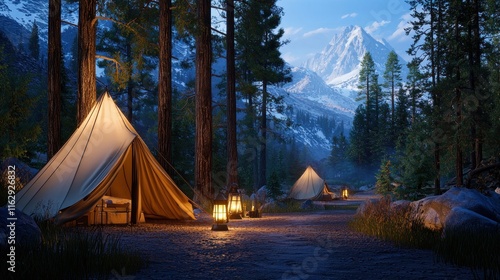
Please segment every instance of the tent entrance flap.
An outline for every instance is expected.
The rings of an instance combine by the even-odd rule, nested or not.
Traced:
[[[123,185],[127,180],[126,176],[127,170],[131,170],[131,156],[132,150],[130,146],[114,165],[108,174],[95,188],[91,193],[73,205],[62,210],[56,215],[55,220],[56,224],[61,224],[78,218],[86,214],[91,211],[104,195],[114,195],[123,198],[130,198],[130,193],[124,190]]]

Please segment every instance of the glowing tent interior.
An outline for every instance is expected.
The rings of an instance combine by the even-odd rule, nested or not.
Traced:
[[[114,102],[109,94],[105,93],[98,100],[86,118],[64,145],[24,188],[18,192],[16,207],[28,215],[35,215],[54,219],[55,224],[62,224],[87,215],[98,206],[105,208],[107,202],[113,203],[113,197],[121,202],[128,201],[127,214],[130,223],[138,223],[148,217],[170,219],[195,219],[192,206],[188,198],[177,186],[156,160],[142,139]]]
[[[304,172],[299,179],[295,182],[286,198],[290,198],[300,200],[332,200],[336,195],[332,192],[331,192],[326,183],[314,170],[311,166],[308,166]]]

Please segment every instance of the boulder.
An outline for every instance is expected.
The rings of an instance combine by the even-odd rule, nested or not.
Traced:
[[[394,209],[404,209],[408,207],[411,207],[411,201],[405,200],[398,200],[391,203],[391,208]]]
[[[443,194],[438,196],[432,196],[410,203],[414,212],[414,217],[421,220],[427,228],[438,230],[448,227],[458,227],[461,225],[466,226],[468,221],[473,221],[477,222],[481,218],[486,220],[481,222],[487,224],[491,222],[499,224],[500,220],[500,195],[490,191],[489,196],[482,194],[476,190],[457,187],[453,187]],[[460,215],[465,215],[465,216],[459,219]]]
[[[479,214],[468,209],[461,207],[454,207],[450,212],[445,222],[445,228],[448,230],[478,230],[492,232],[497,232],[500,228],[499,223],[486,217]]]
[[[368,191],[374,189],[373,186],[369,185],[365,185],[360,187],[359,186],[359,191]]]
[[[267,193],[267,188],[264,184],[258,191],[257,190],[256,197],[259,203],[263,204],[266,203]]]
[[[268,202],[262,205],[259,210],[260,210],[261,213],[268,212],[268,213],[276,210],[275,209],[279,208],[279,205],[274,201],[270,201],[272,202]]]
[[[0,207],[0,247],[5,247],[13,245],[18,246],[27,246],[36,245],[41,242],[41,231],[36,223],[33,218],[25,214],[21,211],[16,209],[14,215],[9,215],[9,211],[7,207]],[[13,216],[17,220],[7,220],[7,218],[12,218]],[[8,240],[15,240],[15,244],[12,244],[13,241]]]
[[[9,165],[10,166],[15,166],[15,170],[17,183],[18,185],[18,189],[20,188],[30,181],[38,171],[39,170],[29,167],[28,165],[16,158],[8,158],[1,162],[0,167],[1,174],[3,174],[3,178],[7,178],[6,173]]]
[[[367,199],[361,202],[361,203],[356,210],[356,215],[360,217],[365,217],[367,209],[369,209],[372,205],[377,203],[381,201],[381,199]]]

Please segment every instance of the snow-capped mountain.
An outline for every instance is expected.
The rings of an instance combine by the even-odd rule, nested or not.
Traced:
[[[340,91],[327,85],[324,80],[311,70],[301,67],[291,67],[292,82],[286,84],[280,88],[273,88],[272,93],[276,95],[285,96],[284,101],[287,106],[292,108],[292,110],[287,110],[286,115],[294,124],[287,133],[288,138],[293,138],[300,147],[301,151],[305,149],[312,158],[317,160],[325,158],[329,155],[331,148],[332,136],[338,136],[341,132],[347,135],[352,125],[352,121],[357,104],[350,98],[343,96]],[[322,124],[319,120],[322,119],[330,124]],[[304,120],[304,114],[308,115]]]
[[[40,54],[46,53],[48,38],[48,18],[49,12],[48,1],[34,0],[0,0],[0,28],[15,46],[27,45],[29,40],[34,22],[38,26],[40,43]],[[66,23],[61,26],[62,35],[63,49],[68,52],[71,46],[73,39],[77,32],[77,27],[68,23],[76,24],[78,15],[77,4],[64,2],[62,6],[62,20]]]
[[[319,110],[323,115],[327,111],[332,111],[336,114],[340,114],[352,118],[354,114],[357,104],[350,98],[343,96],[340,91],[327,85],[323,79],[316,73],[303,67],[292,67],[293,82],[287,84],[282,88],[290,94],[290,98],[296,99],[306,103],[308,101],[317,103],[318,108],[319,106],[323,110]]]
[[[284,96],[285,107],[293,108],[284,113],[293,123],[292,128],[286,133],[288,138],[293,138],[303,148],[307,149],[312,157],[319,160],[328,156],[331,148],[331,140],[333,135],[338,135],[341,131],[347,136],[352,125],[352,121],[357,104],[350,96],[357,86],[360,62],[366,51],[370,51],[374,59],[378,71],[382,73],[388,55],[392,48],[387,42],[375,40],[361,28],[356,26],[351,26],[345,28],[335,36],[324,50],[311,59],[302,67],[292,67],[293,81],[281,87],[270,87],[271,94]],[[5,33],[15,46],[25,45],[26,50],[34,21],[38,24],[39,30],[41,54],[46,54],[47,44],[48,1],[42,0],[0,0],[0,30]],[[192,49],[185,42],[175,42],[174,47],[174,55],[179,59],[173,61],[173,69],[174,85],[179,88],[186,88],[186,83],[194,78],[194,69],[181,68],[181,61],[186,60],[191,61],[193,57]],[[78,29],[72,25],[64,24],[62,28],[63,50],[68,56]],[[63,1],[62,16],[63,21],[77,24],[78,9],[76,4],[69,4]],[[222,73],[226,67],[219,61],[213,65],[215,73]],[[152,73],[153,77],[157,77],[156,73]]]
[[[366,52],[370,52],[375,63],[376,70],[381,78],[385,69],[385,65],[388,55],[393,49],[386,40],[378,41],[371,36],[362,28],[358,26],[348,26],[343,28],[336,34],[325,48],[319,53],[310,58],[303,66],[315,72],[330,86],[342,91],[344,95],[348,96],[352,95],[352,91],[356,91],[359,78],[360,65],[363,57]],[[402,78],[406,77],[407,70],[406,63],[402,57],[398,57],[402,67]]]

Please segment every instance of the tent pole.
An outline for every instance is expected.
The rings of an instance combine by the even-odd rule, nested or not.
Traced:
[[[139,210],[139,185],[137,179],[136,153],[136,151],[135,144],[136,146],[135,139],[132,144],[132,182],[131,199],[132,203],[131,216],[131,224],[137,224],[139,219],[138,220]]]

